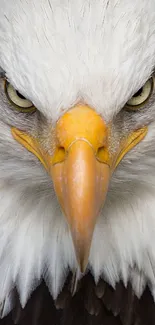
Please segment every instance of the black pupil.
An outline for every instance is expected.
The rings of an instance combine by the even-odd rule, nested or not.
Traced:
[[[16,92],[19,98],[20,97],[22,99],[27,99],[25,97],[16,90]]]
[[[141,95],[143,90],[143,87],[141,88],[135,93],[133,97],[137,97]]]

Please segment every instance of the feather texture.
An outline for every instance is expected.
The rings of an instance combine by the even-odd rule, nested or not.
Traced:
[[[53,300],[44,282],[38,287],[32,295],[25,308],[21,307],[17,293],[14,292],[15,307],[9,315],[0,321],[0,325],[50,325],[74,325],[99,325],[103,324],[110,325],[154,325],[155,319],[155,306],[150,292],[147,287],[140,300],[135,296],[130,284],[125,288],[122,283],[118,283],[115,290],[104,281],[102,279],[97,287],[91,275],[87,274],[82,280],[76,294],[72,297],[70,290],[72,277],[69,276],[61,292],[56,301]],[[100,294],[95,295],[100,292]]]
[[[55,121],[65,111],[79,101],[83,101],[93,107],[109,121],[123,106],[126,102],[144,83],[149,77],[153,70],[155,63],[155,5],[154,0],[135,0],[115,1],[101,0],[96,1],[70,0],[59,1],[45,0],[43,4],[41,0],[33,0],[29,3],[25,0],[12,0],[8,2],[0,0],[0,31],[0,65],[6,72],[8,78],[18,90],[33,101],[36,107],[47,116]]]

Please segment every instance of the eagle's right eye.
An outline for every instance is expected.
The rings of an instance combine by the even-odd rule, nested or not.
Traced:
[[[20,112],[25,113],[31,113],[35,111],[36,109],[31,101],[27,99],[21,94],[7,81],[5,81],[5,92],[8,99],[14,108]]]
[[[144,84],[144,86],[140,88],[126,104],[126,108],[135,111],[137,110],[146,103],[149,99],[153,91],[154,85],[154,80],[155,79],[151,78]]]

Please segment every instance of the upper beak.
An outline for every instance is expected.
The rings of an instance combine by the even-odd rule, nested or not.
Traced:
[[[87,265],[93,232],[95,225],[101,206],[104,202],[108,187],[110,171],[107,159],[107,141],[108,139],[106,126],[102,118],[93,110],[86,106],[78,106],[66,113],[58,122],[56,127],[56,131],[58,143],[58,147],[64,150],[64,157],[57,161],[58,152],[55,158],[55,163],[51,165],[50,173],[52,177],[57,195],[60,203],[69,223],[76,254],[78,262],[82,271],[84,271]],[[105,154],[101,163],[99,160],[99,149],[104,148]]]
[[[95,154],[91,145],[83,140],[78,140],[72,144],[67,154],[67,158],[63,162],[55,164],[51,169],[51,174],[53,179],[56,192],[60,203],[69,223],[71,231],[76,254],[81,270],[84,271],[87,265],[89,254],[90,246],[94,228],[98,214],[102,204],[103,204],[106,196],[109,180],[109,176],[110,172],[107,164],[97,161]]]
[[[57,196],[68,222],[70,227],[76,255],[81,271],[84,272],[88,262],[91,243],[95,224],[101,208],[106,198],[111,171],[110,167],[112,164],[110,154],[108,148],[108,135],[109,131],[103,119],[93,110],[87,106],[79,105],[66,113],[59,119],[56,125],[56,150],[52,156],[44,150],[39,141],[24,133],[12,127],[12,133],[15,139],[26,147],[30,151],[34,153],[40,160],[48,171],[52,178]]]

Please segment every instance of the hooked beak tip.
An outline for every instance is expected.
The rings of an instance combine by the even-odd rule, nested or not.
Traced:
[[[83,272],[84,274],[87,268],[88,262],[89,261],[85,259],[81,259],[79,263],[80,272],[83,274]]]
[[[80,236],[78,233],[77,239],[76,241],[76,236],[74,236],[74,232],[72,232],[72,236],[75,252],[78,265],[78,268],[81,274],[84,274],[86,270],[87,269],[90,252],[91,245],[93,232],[92,230],[92,236],[91,234],[88,238],[86,233],[85,236]]]

